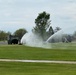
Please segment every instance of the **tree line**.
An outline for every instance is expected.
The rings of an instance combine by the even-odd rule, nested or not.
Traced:
[[[6,32],[2,30],[0,30],[0,41],[6,41],[10,35],[18,37],[20,40],[24,34],[28,32],[27,31],[26,29],[21,29],[23,28],[16,30],[12,35],[11,32]]]

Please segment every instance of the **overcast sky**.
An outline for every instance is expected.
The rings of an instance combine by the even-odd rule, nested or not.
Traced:
[[[50,14],[51,24],[51,25],[54,29],[56,27],[65,28],[72,27],[76,28],[76,0],[0,0],[0,30],[8,31],[13,32],[18,29],[21,28],[25,28],[26,30],[31,31],[35,25],[35,23],[34,22],[39,13],[43,12],[44,11],[45,11]]]

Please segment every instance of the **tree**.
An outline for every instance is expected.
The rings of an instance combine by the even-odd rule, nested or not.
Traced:
[[[74,31],[73,36],[73,40],[76,40],[76,31]]]
[[[19,29],[15,31],[14,33],[15,37],[16,35],[20,40],[24,34],[27,33],[27,30],[23,29]]]
[[[7,39],[7,33],[5,31],[1,31],[0,29],[0,41],[8,40]]]
[[[47,30],[49,30],[48,28],[50,28],[50,23],[51,25],[50,21],[51,22],[50,18],[50,14],[49,14],[44,11],[45,12],[40,13],[35,20],[35,22],[36,26],[34,27],[33,32],[39,35],[39,37],[40,35],[42,39],[45,40],[46,40],[45,37],[47,34]],[[51,31],[51,28],[50,30]]]
[[[51,25],[48,32],[49,35],[53,35],[54,33],[54,31]]]
[[[62,29],[60,27],[56,27],[54,31],[55,33],[59,31],[60,30]]]

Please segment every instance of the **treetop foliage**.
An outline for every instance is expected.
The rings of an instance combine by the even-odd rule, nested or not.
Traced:
[[[28,32],[27,31],[26,29],[19,29],[15,31],[14,34],[15,36],[19,37],[20,40],[24,34]]]
[[[45,37],[49,35],[46,34],[48,34],[47,29],[49,30],[49,27],[51,32],[51,29],[53,32],[52,26],[50,27],[51,21],[50,18],[50,14],[45,12],[44,10],[43,12],[39,14],[35,20],[35,23],[36,25],[33,30],[36,34],[40,35],[40,38],[41,36],[44,41],[45,39]]]
[[[37,18],[35,20],[36,27],[40,29],[45,29],[46,30],[49,26],[51,21],[49,20],[50,18],[50,14],[49,14],[44,11],[44,12],[39,14]]]

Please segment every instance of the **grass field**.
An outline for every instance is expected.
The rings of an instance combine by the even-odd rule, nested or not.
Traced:
[[[74,43],[69,43],[71,44],[67,43],[68,44],[63,43],[65,44],[52,44],[52,49],[48,49],[40,48],[30,47],[19,45],[10,45],[0,46],[0,59],[26,59],[30,60],[28,59],[39,60],[63,60],[72,61],[76,61],[76,44]],[[76,65],[74,64],[57,64],[41,63],[28,63],[12,62],[0,62],[0,74],[3,75],[76,75]]]
[[[15,63],[9,62],[0,62],[0,75],[76,75],[76,65],[73,65],[69,64],[71,65],[67,64],[68,65],[64,64],[51,64],[37,63],[17,63],[13,62]]]
[[[68,46],[69,45],[65,45],[69,47],[65,49],[61,48],[63,49],[60,48],[58,49],[57,43],[54,47],[56,49],[47,49],[39,48],[29,47],[17,45],[10,45],[4,46],[0,46],[0,59],[6,59],[4,58],[11,59],[31,59],[36,60],[34,59],[39,60],[65,60],[76,61],[76,47],[75,46],[76,44]],[[57,50],[56,47],[55,46],[57,46]]]

